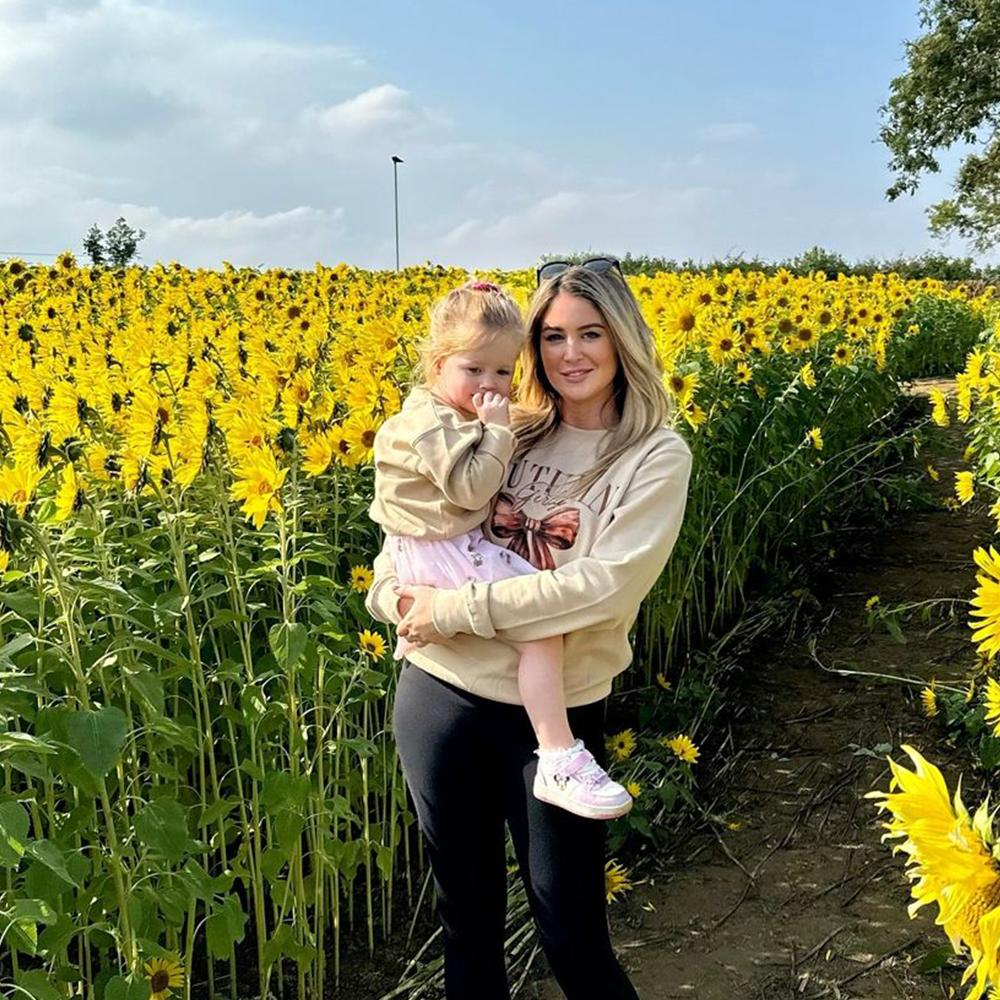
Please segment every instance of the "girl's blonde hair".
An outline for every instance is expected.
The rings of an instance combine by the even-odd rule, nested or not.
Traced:
[[[541,284],[532,299],[527,320],[528,336],[521,357],[521,377],[518,396],[518,408],[512,413],[512,425],[517,437],[515,457],[519,457],[553,433],[562,421],[558,404],[559,396],[545,374],[541,353],[541,333],[546,313],[557,295],[564,293],[579,297],[591,303],[601,315],[617,355],[618,364],[610,403],[619,422],[610,429],[594,468],[581,477],[577,496],[583,496],[617,459],[634,444],[665,424],[671,418],[672,406],[663,381],[664,367],[656,350],[652,334],[644,320],[637,302],[624,279],[615,271],[597,273],[575,265]]]
[[[496,337],[508,336],[517,348],[523,345],[526,335],[524,319],[517,302],[499,287],[487,282],[470,281],[438,299],[431,308],[428,334],[418,344],[418,360],[414,373],[414,383],[427,385],[435,379],[437,363],[456,353],[490,342]]]

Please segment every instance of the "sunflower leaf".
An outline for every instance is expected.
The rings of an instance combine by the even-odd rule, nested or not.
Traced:
[[[120,976],[115,976],[107,981],[104,992],[104,1000],[149,1000],[150,992],[149,980],[144,977],[131,979]]]
[[[214,957],[221,958],[228,957],[233,946],[243,940],[247,917],[237,896],[229,895],[206,922],[206,934],[209,951]]]
[[[106,707],[96,711],[78,711],[68,714],[65,720],[66,731],[84,766],[94,777],[103,778],[116,763],[129,731],[129,720],[119,708]]]
[[[147,804],[137,813],[134,822],[135,833],[142,843],[162,855],[170,862],[177,862],[189,851],[192,842],[189,836],[184,809],[179,803],[168,800],[158,800]]]
[[[33,970],[21,973],[17,980],[17,985],[33,1000],[64,1000],[63,994],[51,983],[49,975],[39,970]]]

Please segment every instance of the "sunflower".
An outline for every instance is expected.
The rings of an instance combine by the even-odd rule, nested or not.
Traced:
[[[634,799],[640,798],[641,793],[641,787],[639,783],[635,781],[631,781],[626,783],[625,787],[629,794]]]
[[[988,677],[986,694],[984,698],[985,720],[992,725],[994,736],[1000,736],[1000,684],[993,677]]]
[[[670,681],[668,681],[664,673],[661,672],[656,674],[656,682],[660,688],[661,688],[665,691],[669,691],[672,689],[672,685]]]
[[[666,385],[671,394],[682,403],[686,403],[691,397],[698,384],[698,377],[696,373],[682,374],[674,371],[666,380]]]
[[[351,589],[360,593],[368,592],[374,580],[374,573],[372,569],[359,565],[351,568]]]
[[[19,516],[23,516],[28,505],[31,501],[40,480],[44,471],[36,467],[31,463],[23,463],[0,469],[0,500],[15,507]]]
[[[982,572],[977,573],[977,587],[973,598],[970,603],[974,609],[969,616],[979,621],[970,621],[970,627],[975,630],[972,637],[973,641],[979,644],[978,652],[984,657],[993,658],[1000,649],[1000,554],[991,545],[988,550],[982,547],[977,548],[972,556]]]
[[[920,697],[924,714],[929,718],[933,718],[937,716],[938,712],[937,697],[933,686],[926,686],[921,690]]]
[[[358,634],[358,648],[363,654],[368,655],[377,660],[381,658],[385,652],[386,648],[386,644],[382,636],[376,633],[366,629]]]
[[[906,744],[902,748],[914,762],[914,772],[889,759],[892,778],[888,791],[875,790],[865,795],[891,814],[891,820],[883,824],[888,831],[884,838],[902,840],[894,849],[906,853],[914,902],[908,907],[911,918],[926,903],[938,904],[937,924],[943,927],[956,954],[964,945],[970,953],[970,963],[963,977],[963,984],[975,976],[975,983],[965,1000],[980,1000],[990,982],[999,983],[998,950],[1000,946],[1000,872],[995,861],[992,817],[988,802],[983,802],[971,818],[964,806],[958,789],[951,801],[941,772]]]
[[[279,496],[279,491],[288,472],[288,468],[279,468],[274,454],[268,448],[245,452],[236,468],[236,478],[230,489],[230,498],[243,501],[243,513],[258,529],[262,527],[269,511],[279,512],[282,508]]]
[[[708,417],[703,408],[692,399],[689,399],[682,408],[682,413],[686,422],[695,429],[702,425]]]
[[[606,899],[607,903],[611,903],[619,896],[631,890],[633,886],[629,877],[629,871],[612,858],[606,862],[605,871],[605,879]]]
[[[968,503],[973,499],[975,491],[974,480],[974,472],[966,470],[956,473],[955,478],[955,491],[956,495],[963,505]]]
[[[822,450],[824,445],[824,444],[820,427],[813,427],[807,431],[805,441],[810,444],[817,450]]]
[[[880,603],[880,599],[879,595],[873,595],[866,601],[865,606],[866,610],[871,610]]]
[[[81,484],[76,475],[74,467],[70,464],[65,466],[55,500],[56,504],[56,520],[61,521],[66,519],[81,509],[86,498]]]
[[[631,729],[626,729],[616,734],[608,739],[606,744],[607,748],[614,756],[616,760],[621,761],[627,760],[635,750],[636,744],[635,732]]]
[[[687,763],[696,763],[700,754],[700,751],[694,742],[685,734],[681,734],[669,739],[665,738],[660,742],[669,749],[681,760]]]
[[[707,352],[713,363],[720,366],[738,356],[738,346],[735,334],[730,329],[722,328],[711,333],[708,339]]]
[[[145,971],[148,978],[150,993],[150,1000],[162,1000],[169,995],[172,989],[184,986],[184,973],[183,966],[178,962],[171,959],[157,958],[145,963]]]
[[[853,348],[848,344],[843,342],[836,345],[832,357],[834,364],[839,365],[849,365],[853,360],[854,355]]]
[[[932,418],[937,426],[946,427],[950,424],[950,417],[948,413],[946,400],[942,391],[936,388],[931,388],[930,395],[933,403]]]
[[[304,445],[304,459],[302,465],[307,474],[314,477],[320,475],[325,472],[333,458],[333,447],[330,437],[327,432],[308,436]]]

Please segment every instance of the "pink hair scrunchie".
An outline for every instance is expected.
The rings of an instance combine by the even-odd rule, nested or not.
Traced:
[[[501,289],[495,284],[488,282],[479,281],[468,285],[471,290],[484,292],[489,291],[494,291],[499,292]]]

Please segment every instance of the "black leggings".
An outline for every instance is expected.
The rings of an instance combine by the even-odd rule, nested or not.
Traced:
[[[604,873],[606,821],[582,818],[533,798],[537,743],[525,709],[468,693],[403,660],[394,706],[393,724],[404,773],[429,850],[445,944],[445,983],[447,1000],[510,1000],[504,957],[506,902],[505,819],[509,826],[530,905],[549,964],[568,1000],[639,1000],[613,952],[607,922]],[[603,729],[605,700],[568,710],[570,726],[603,766],[606,762]]]

